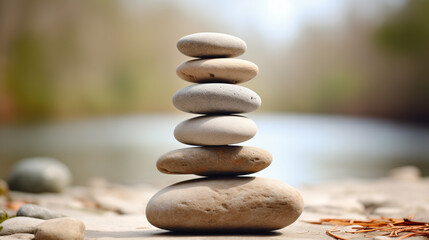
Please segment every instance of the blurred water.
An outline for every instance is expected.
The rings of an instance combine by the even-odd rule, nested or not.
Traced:
[[[361,177],[369,178],[383,176],[393,167],[404,165],[416,165],[429,175],[429,129],[420,129],[379,121],[341,117],[310,115],[275,114],[248,114],[258,124],[258,132],[255,137],[242,145],[259,146],[270,151],[274,158],[271,166],[255,175],[280,179],[294,186],[298,186],[330,180]],[[181,121],[192,115],[153,114],[148,115],[121,117],[21,127],[0,127],[0,178],[5,178],[13,163],[23,157],[40,156],[48,156],[55,157],[64,162],[71,168],[76,184],[84,184],[92,177],[101,176],[113,181],[129,184],[171,182],[194,177],[165,175],[157,172],[155,165],[157,158],[165,152],[186,146],[176,141],[173,136],[174,127]]]

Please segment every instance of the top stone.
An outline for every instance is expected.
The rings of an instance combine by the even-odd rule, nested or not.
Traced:
[[[183,37],[177,42],[177,47],[179,51],[185,55],[192,57],[203,58],[235,57],[240,55],[245,52],[247,47],[245,42],[240,38],[225,34],[219,33],[205,32],[188,35]]]

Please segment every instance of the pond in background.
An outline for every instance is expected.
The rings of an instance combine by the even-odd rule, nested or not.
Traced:
[[[415,165],[421,168],[425,175],[429,175],[429,129],[414,128],[387,122],[364,119],[315,115],[271,114],[248,114],[258,125],[258,133],[254,138],[242,144],[264,148],[273,154],[273,162],[269,167],[253,175],[280,179],[294,186],[348,178],[369,178],[385,176],[389,169],[404,165]],[[174,126],[193,115],[152,114],[147,115],[120,117],[22,127],[0,127],[0,178],[5,178],[13,163],[21,158],[35,156],[49,156],[57,158],[67,164],[73,172],[75,184],[84,184],[94,177],[103,177],[109,180],[126,184],[151,183],[165,184],[183,179],[193,178],[193,175],[175,176],[162,174],[157,171],[155,165],[157,158],[168,151],[187,146],[176,141],[173,135]]]

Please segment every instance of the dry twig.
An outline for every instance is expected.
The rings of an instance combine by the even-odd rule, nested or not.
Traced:
[[[326,231],[328,235],[334,238],[342,240],[347,240],[347,238],[342,237],[335,234],[332,232],[339,226],[346,226],[359,225],[359,227],[353,227],[354,231],[346,231],[346,233],[354,233],[383,232],[383,235],[387,235],[390,237],[399,237],[398,240],[401,240],[409,237],[416,236],[424,236],[429,237],[429,222],[424,222],[412,221],[412,215],[409,219],[402,219],[388,218],[382,217],[378,219],[371,219],[364,221],[359,220],[343,219],[322,219],[317,222],[307,222],[314,224],[327,224],[334,225],[334,227]],[[401,233],[407,233],[402,235]]]
[[[325,232],[332,237],[337,238],[335,239],[346,240],[348,239],[339,236],[333,233],[333,231],[340,225],[336,225],[330,229]]]

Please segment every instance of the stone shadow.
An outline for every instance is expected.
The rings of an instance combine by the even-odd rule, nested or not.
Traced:
[[[277,231],[261,232],[228,232],[224,233],[216,232],[174,232],[162,230],[148,230],[120,231],[103,231],[87,230],[85,235],[85,239],[109,238],[128,239],[126,238],[135,239],[144,239],[151,238],[155,239],[176,238],[205,237],[222,237],[222,239],[230,237],[235,239],[237,237],[252,237],[252,239],[256,237],[260,237],[262,238],[274,236],[280,236],[283,234]]]

